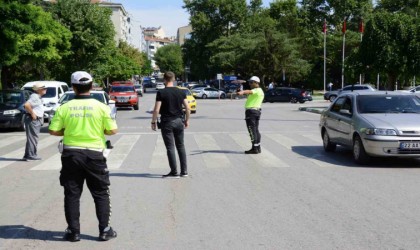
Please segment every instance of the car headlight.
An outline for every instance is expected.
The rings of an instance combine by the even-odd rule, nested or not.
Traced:
[[[19,110],[15,109],[13,110],[7,110],[2,113],[5,115],[9,115],[14,116],[19,114],[22,112]]]
[[[397,135],[397,132],[393,129],[374,128],[368,128],[366,129],[365,130],[365,134],[368,135],[372,135],[389,136],[393,136]]]
[[[134,99],[138,98],[137,95],[132,95],[131,94],[130,99]]]

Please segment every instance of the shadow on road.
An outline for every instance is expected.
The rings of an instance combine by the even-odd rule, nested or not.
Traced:
[[[22,225],[6,225],[4,226],[0,226],[0,239],[27,239],[47,241],[63,241],[62,237],[64,236],[64,231],[60,232],[56,231],[49,231],[39,230],[29,227]],[[92,240],[97,241],[98,238],[96,237],[81,234],[81,239],[88,240]]]
[[[223,150],[194,150],[193,152],[188,155],[195,155],[202,154],[213,153],[230,154],[244,154],[244,151],[239,151]]]
[[[140,173],[111,173],[108,175],[118,177],[131,177],[148,178],[162,178],[162,175],[158,174]]]
[[[324,151],[323,146],[293,146],[292,151],[298,154],[308,158],[316,159],[316,160],[339,166],[348,167],[378,168],[418,168],[420,162],[416,159],[412,159],[380,157],[372,157],[371,161],[368,164],[362,165],[357,164],[354,162],[351,150],[347,149],[343,147],[337,147],[335,152],[328,153]]]

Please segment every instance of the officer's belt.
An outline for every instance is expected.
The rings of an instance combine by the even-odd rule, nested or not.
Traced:
[[[246,108],[246,110],[256,110],[260,111],[261,109],[262,108],[252,107],[250,108]]]
[[[75,149],[88,150],[100,152],[103,152],[103,149],[99,148],[89,148],[85,147],[71,146],[64,145],[63,148],[66,149]]]

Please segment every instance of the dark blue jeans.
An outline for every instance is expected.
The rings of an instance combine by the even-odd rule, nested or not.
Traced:
[[[245,111],[245,115],[246,125],[251,139],[252,145],[252,147],[256,146],[260,146],[261,139],[261,135],[259,131],[259,122],[261,114],[261,110],[250,109]]]
[[[175,146],[180,160],[181,174],[187,174],[187,164],[186,153],[184,143],[184,124],[181,118],[177,118],[170,121],[161,121],[161,132],[165,145],[167,151],[167,155],[172,174],[176,174],[178,173],[177,169],[177,165],[175,151]]]

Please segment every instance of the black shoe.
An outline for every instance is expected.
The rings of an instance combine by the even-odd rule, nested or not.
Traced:
[[[177,174],[171,173],[169,173],[165,175],[162,175],[162,178],[179,178],[181,177]]]
[[[182,173],[181,172],[180,177],[188,177],[188,173]]]
[[[104,230],[104,231],[100,233],[99,238],[100,241],[107,241],[109,240],[117,237],[117,232],[112,229],[112,227],[106,227],[108,228],[105,228],[109,230]]]
[[[63,235],[63,240],[69,241],[71,242],[75,242],[80,241],[80,234],[78,233],[73,233],[70,229],[66,229],[65,232],[64,237]]]
[[[259,154],[260,152],[261,154],[261,146],[257,146],[256,148]]]
[[[259,152],[257,148],[253,148],[247,151],[245,151],[245,154],[258,154]]]

